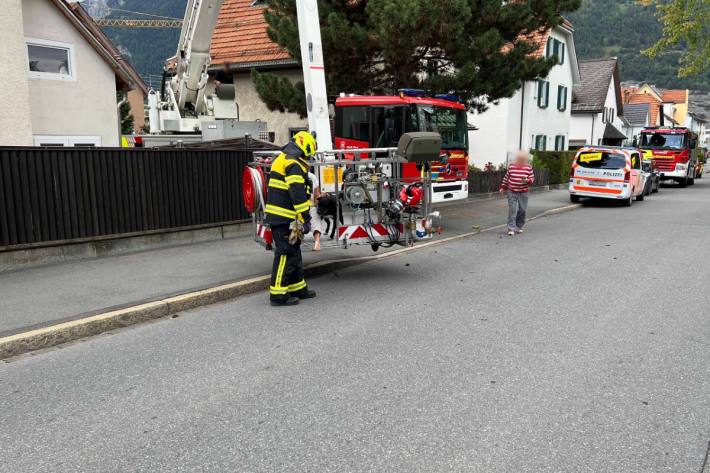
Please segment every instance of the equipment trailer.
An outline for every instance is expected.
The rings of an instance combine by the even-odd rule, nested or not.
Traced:
[[[322,244],[324,248],[347,248],[354,245],[370,245],[375,251],[381,247],[404,246],[413,246],[415,242],[431,239],[434,233],[441,233],[439,212],[432,211],[432,194],[431,163],[439,158],[441,139],[437,133],[411,133],[403,135],[397,148],[375,148],[321,151],[308,163],[322,178],[323,186],[329,190],[328,194],[334,201],[331,213],[323,215],[332,231],[322,233]],[[252,215],[254,240],[269,250],[272,242],[270,231],[265,223],[265,209],[269,168],[277,152],[255,152],[255,159],[245,170],[243,181],[244,203]],[[402,174],[403,167],[411,164],[419,164],[424,171],[424,179],[415,183],[409,182]],[[351,159],[352,153],[365,158]]]

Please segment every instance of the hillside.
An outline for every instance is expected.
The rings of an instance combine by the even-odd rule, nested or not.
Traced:
[[[679,53],[671,53],[654,60],[641,55],[639,51],[649,46],[660,36],[660,27],[651,9],[642,7],[634,0],[584,0],[581,9],[570,15],[570,20],[574,23],[577,52],[580,59],[589,59],[612,56],[620,57],[622,80],[651,81],[664,88],[684,88],[710,90],[710,73],[687,79],[679,79],[675,73]],[[174,55],[180,30],[164,30],[107,28],[106,32],[127,56],[143,76],[152,75],[153,83],[162,70],[163,60]],[[127,17],[140,17],[113,9],[131,10],[172,17],[183,17],[186,0],[85,0],[84,4],[94,16]]]
[[[105,32],[126,56],[144,78],[149,79],[152,86],[157,87],[165,59],[175,54],[180,31],[179,29],[147,29],[105,28]],[[118,10],[138,11],[162,16],[182,18],[185,10],[186,0],[87,0],[82,3],[92,15],[96,17],[127,18],[148,19],[149,17],[135,15]]]
[[[679,79],[676,72],[679,53],[669,53],[656,59],[651,59],[641,55],[640,51],[652,45],[661,33],[661,28],[654,15],[654,9],[642,7],[634,0],[583,0],[582,8],[569,16],[575,27],[575,40],[579,59],[591,59],[603,57],[615,56],[620,59],[622,80],[649,81],[664,88],[710,89],[710,72],[691,78]]]

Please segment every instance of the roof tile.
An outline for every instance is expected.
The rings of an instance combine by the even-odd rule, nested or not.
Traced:
[[[254,0],[224,0],[212,40],[211,51],[213,65],[221,65],[227,63],[235,65],[246,65],[266,63],[280,63],[291,59],[287,51],[271,40],[267,33],[267,25],[264,15],[265,6],[252,6]]]

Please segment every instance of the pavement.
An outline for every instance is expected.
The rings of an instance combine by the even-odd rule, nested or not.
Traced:
[[[256,294],[20,357],[0,365],[0,472],[352,472],[706,472],[710,427],[710,328],[708,286],[710,222],[710,179],[687,189],[668,188],[631,208],[592,203],[572,212],[531,222],[523,236],[509,237],[492,232],[344,269],[310,280],[320,297],[289,310],[267,307],[265,294]]]
[[[0,273],[0,338],[32,329],[145,303],[267,274],[271,271],[272,253],[265,251],[248,236],[239,238],[179,246],[135,253],[48,265],[9,272]],[[459,204],[445,204],[441,209],[444,216],[445,237],[471,232],[474,226],[484,228],[504,223],[506,214],[506,201],[499,199],[472,199]],[[535,192],[530,200],[529,215],[537,215],[551,209],[569,205],[566,191]],[[347,250],[333,249],[318,253],[306,252],[304,258],[306,265],[340,258],[373,255],[372,250],[368,246],[351,248]]]

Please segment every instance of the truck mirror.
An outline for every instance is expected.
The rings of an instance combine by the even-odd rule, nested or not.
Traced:
[[[429,162],[438,160],[441,152],[442,139],[439,133],[433,132],[410,132],[402,135],[398,143],[398,154],[410,162]]]
[[[697,141],[694,139],[690,139],[689,141],[689,145],[691,149],[695,149],[697,145]]]

